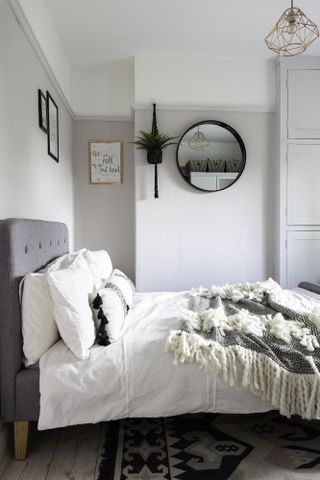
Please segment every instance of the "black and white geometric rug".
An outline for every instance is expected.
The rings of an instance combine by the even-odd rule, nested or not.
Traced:
[[[262,415],[224,415],[202,414],[156,419],[129,419],[108,423],[105,450],[101,464],[99,480],[250,480],[320,480],[320,422],[308,422],[295,418],[289,420],[274,412]]]

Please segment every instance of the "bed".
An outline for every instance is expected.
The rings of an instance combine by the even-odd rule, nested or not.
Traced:
[[[241,385],[231,386],[216,376],[203,373],[196,364],[173,365],[172,356],[164,351],[164,343],[170,328],[178,328],[180,323],[179,310],[187,307],[189,296],[187,292],[177,292],[137,294],[134,307],[129,314],[125,332],[119,341],[106,348],[94,344],[88,360],[75,360],[73,355],[60,339],[40,358],[41,378],[38,367],[24,368],[22,353],[22,339],[20,309],[18,299],[19,284],[23,276],[40,269],[53,259],[68,252],[68,232],[65,224],[35,220],[9,219],[0,222],[0,254],[1,276],[0,289],[1,321],[0,350],[1,398],[1,418],[3,422],[14,422],[15,442],[15,455],[18,460],[26,457],[29,421],[38,421],[39,429],[53,428],[80,423],[89,423],[128,417],[165,416],[206,411],[222,413],[254,413],[267,411],[274,408],[269,402],[261,399]]]
[[[14,422],[15,434],[15,453],[17,459],[25,458],[29,426],[29,421],[37,421],[39,416],[40,397],[39,390],[39,368],[23,369],[20,305],[18,299],[19,284],[23,276],[30,272],[37,271],[55,258],[67,253],[69,249],[68,230],[65,224],[37,220],[15,219],[0,220],[0,274],[1,278],[0,287],[0,327],[1,331],[0,340],[0,370],[1,392],[1,419],[3,423]]]

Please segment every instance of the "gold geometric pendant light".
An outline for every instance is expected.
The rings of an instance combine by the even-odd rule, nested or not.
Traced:
[[[313,22],[298,8],[293,6],[293,0],[291,0],[291,7],[286,10],[282,15],[271,32],[265,39],[268,48],[282,56],[294,56],[303,53],[311,43],[315,41],[319,36],[319,31],[317,25]]]
[[[207,139],[203,133],[199,130],[199,125],[197,130],[193,135],[191,139],[188,143],[188,145],[192,150],[199,151],[203,151],[208,147],[209,143]]]

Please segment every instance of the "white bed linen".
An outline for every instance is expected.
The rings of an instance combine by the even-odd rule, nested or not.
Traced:
[[[307,297],[307,299],[314,301],[318,304],[319,302],[320,304],[320,295],[316,293],[299,287],[295,287],[294,289],[293,287],[293,293],[299,296],[301,300],[301,296],[303,297]]]
[[[94,345],[90,351],[90,357],[85,360],[78,360],[61,341],[50,348],[40,359],[40,415],[38,429],[47,429],[85,423],[94,423],[106,420],[130,417],[156,417],[198,412],[245,413],[268,411],[273,408],[269,403],[263,401],[242,386],[230,386],[214,375],[201,372],[197,364],[173,364],[172,354],[164,352],[167,337],[170,329],[177,329],[181,323],[179,309],[188,306],[189,296],[187,292],[169,293],[147,293],[135,295],[135,302],[127,318],[124,334],[114,343],[107,347]]]

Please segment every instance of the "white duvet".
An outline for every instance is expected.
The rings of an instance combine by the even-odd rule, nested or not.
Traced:
[[[157,417],[199,412],[237,413],[250,413],[267,411],[274,408],[242,386],[230,386],[214,375],[201,372],[197,364],[173,364],[172,354],[164,352],[167,337],[170,329],[177,329],[180,325],[180,307],[188,308],[189,296],[187,292],[177,293],[156,293],[136,294],[134,305],[128,315],[124,333],[119,340],[107,347],[92,346],[89,359],[79,361],[60,340],[40,358],[40,413],[38,429],[47,429],[85,423],[91,423],[128,417]]]

